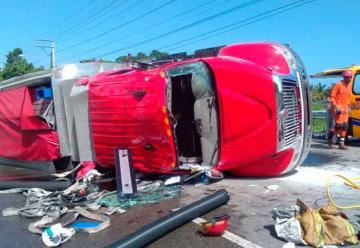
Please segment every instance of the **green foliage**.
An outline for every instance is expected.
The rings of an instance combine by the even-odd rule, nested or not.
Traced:
[[[331,91],[333,88],[335,84],[336,83],[333,83],[325,89],[325,93],[323,93],[327,96],[325,97],[329,97],[331,93]]]
[[[23,55],[23,51],[19,48],[15,48],[15,49],[9,52],[6,57],[6,63],[4,67],[1,71],[0,74],[0,78],[5,80],[14,77],[23,75],[29,73],[39,71],[44,69],[43,67],[35,68],[32,63],[28,63],[26,59],[21,55]]]
[[[152,50],[152,51],[149,56],[153,59],[151,60],[161,60],[163,57],[164,56],[168,55],[168,53],[161,52],[157,50]]]
[[[152,50],[150,54],[148,56],[146,53],[142,52],[139,52],[135,55],[137,56],[131,56],[131,54],[118,57],[115,61],[119,63],[124,63],[130,61],[142,61],[146,60],[150,61],[157,60],[161,60],[163,56],[168,55],[167,53],[161,52],[157,50]]]
[[[316,133],[322,133],[326,132],[326,119],[324,118],[313,118],[312,124],[313,128],[313,132]]]
[[[141,60],[148,59],[148,57],[145,53],[141,52],[138,52],[135,58],[137,58],[137,60]]]
[[[324,104],[320,102],[313,102],[312,105],[312,109],[313,111],[317,111],[324,110],[325,108]]]
[[[94,58],[90,59],[83,59],[79,61],[81,63],[85,63],[94,62],[97,60]]]
[[[318,83],[314,85],[310,85],[310,89],[312,94],[312,97],[314,101],[318,101],[325,100],[330,94],[330,92],[331,88],[326,86],[327,85],[320,83]]]
[[[115,61],[115,62],[120,63],[125,63],[127,59],[128,56],[122,56],[118,57]]]
[[[80,63],[84,63],[99,62],[104,62],[113,63],[113,61],[109,60],[99,59],[93,58],[89,58],[91,59],[84,59],[79,61]]]
[[[15,48],[13,51],[9,52],[7,56],[5,57],[7,58],[6,63],[9,64],[13,64],[17,62],[22,59],[21,55],[23,55],[23,53],[21,49],[19,48]]]

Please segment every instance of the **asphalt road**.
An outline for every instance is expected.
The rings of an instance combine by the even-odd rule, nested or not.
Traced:
[[[336,149],[328,149],[325,144],[314,142],[308,158],[298,170],[286,176],[274,178],[227,178],[215,184],[204,186],[205,185],[185,186],[181,198],[129,209],[125,214],[118,214],[111,217],[111,227],[99,233],[93,234],[79,233],[61,247],[103,247],[130,233],[144,225],[153,221],[167,214],[173,209],[183,206],[220,189],[227,189],[231,196],[230,203],[202,217],[207,220],[219,215],[226,213],[231,215],[228,231],[258,246],[265,247],[281,247],[286,243],[276,238],[270,211],[274,208],[282,208],[295,204],[297,199],[301,199],[311,207],[316,207],[316,203],[321,206],[326,203],[325,187],[328,176],[339,173],[352,177],[360,175],[360,142],[353,142],[347,152]],[[204,237],[197,232],[198,226],[194,223],[189,223],[153,243],[149,247],[153,248],[164,247],[213,247],[217,248],[224,247],[242,247],[222,237],[212,238]],[[16,217],[0,217],[0,247],[44,247],[40,237],[27,231],[27,226],[32,220]],[[336,182],[333,190],[334,196],[341,203],[355,203],[355,199],[360,199],[360,193],[351,191]],[[25,200],[21,195],[11,194],[9,195],[1,195],[0,209],[12,206],[22,206]],[[344,211],[351,218],[360,218],[360,211],[356,210]],[[268,185],[277,185],[279,189],[272,191],[265,190]],[[0,179],[8,176],[0,169]]]

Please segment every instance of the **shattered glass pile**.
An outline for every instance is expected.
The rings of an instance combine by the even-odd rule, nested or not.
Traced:
[[[179,197],[181,193],[181,185],[167,186],[159,186],[154,184],[139,190],[137,198],[128,199],[124,198],[125,199],[118,198],[116,192],[111,192],[103,196],[100,201],[100,204],[107,207],[118,207],[127,209],[137,205],[143,205],[147,204],[175,198]]]
[[[147,183],[139,187],[137,196],[134,198],[119,198],[117,192],[100,191],[98,186],[95,181],[96,173],[86,173],[90,176],[77,181],[68,188],[62,191],[51,192],[38,188],[19,188],[0,191],[0,194],[18,193],[22,193],[26,200],[25,205],[21,207],[10,207],[2,210],[2,216],[19,216],[34,219],[28,226],[28,230],[33,233],[40,234],[45,245],[49,247],[54,247],[60,245],[68,240],[78,232],[94,233],[103,230],[111,225],[109,215],[116,213],[125,213],[125,210],[138,205],[143,205],[179,197],[181,193],[181,185],[173,185],[167,186],[161,181]],[[80,217],[87,219],[86,221],[79,219]]]

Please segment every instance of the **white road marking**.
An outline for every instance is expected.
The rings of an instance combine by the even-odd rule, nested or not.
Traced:
[[[243,238],[228,231],[224,231],[226,232],[221,236],[224,238],[244,248],[261,248],[261,246],[259,246]],[[193,220],[193,222],[200,225],[202,223],[207,221],[201,218],[197,218]]]

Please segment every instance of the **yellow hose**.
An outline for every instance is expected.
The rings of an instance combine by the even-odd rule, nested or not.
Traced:
[[[344,180],[345,182],[344,184],[348,186],[354,188],[352,189],[360,190],[360,184],[354,182],[360,180],[360,177],[348,178],[342,175],[338,174],[337,174],[329,177],[327,181],[327,196],[329,200],[330,203],[335,207],[339,209],[347,209],[360,208],[360,204],[356,205],[351,205],[345,206],[337,205],[334,201],[330,193],[330,179],[333,177],[338,177]]]

